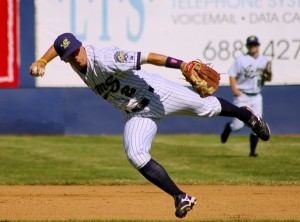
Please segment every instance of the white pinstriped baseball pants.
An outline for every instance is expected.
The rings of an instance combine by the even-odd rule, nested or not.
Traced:
[[[150,161],[151,157],[149,151],[150,151],[152,142],[157,132],[158,124],[159,120],[165,116],[178,115],[201,117],[210,117],[219,115],[221,111],[221,105],[219,101],[216,97],[211,97],[201,98],[198,94],[191,90],[176,83],[170,82],[164,82],[162,87],[154,87],[154,93],[149,103],[142,111],[125,114],[126,123],[124,129],[124,137],[123,139],[125,152],[129,161],[135,168],[139,169],[146,165]]]

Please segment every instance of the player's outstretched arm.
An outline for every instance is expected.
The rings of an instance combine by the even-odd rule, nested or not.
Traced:
[[[189,82],[191,85],[202,98],[212,95],[218,88],[220,81],[220,74],[215,70],[209,66],[205,64],[195,60],[187,63],[181,60],[163,55],[154,53],[149,53],[146,57],[141,53],[141,65],[145,59],[147,63],[159,66],[164,66],[169,68],[180,69],[187,82]]]
[[[41,58],[36,61],[32,63],[29,69],[29,72],[32,76],[36,77],[43,76],[45,73],[45,68],[48,63],[58,55],[53,45],[52,45]]]
[[[185,66],[186,63],[184,61],[170,57],[161,54],[153,53],[143,54],[142,52],[141,60],[141,64],[145,64],[145,63],[154,65],[159,66],[164,66],[169,68],[173,68],[180,69],[181,66]]]

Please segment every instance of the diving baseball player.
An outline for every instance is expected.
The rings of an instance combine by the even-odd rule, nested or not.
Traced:
[[[235,106],[223,99],[210,96],[202,98],[191,89],[163,78],[159,75],[145,71],[140,67],[145,63],[172,68],[185,70],[186,74],[191,68],[186,62],[170,57],[154,53],[142,53],[138,51],[127,51],[114,46],[110,47],[100,48],[90,45],[84,46],[72,33],[63,33],[57,37],[54,43],[40,59],[32,63],[29,73],[35,77],[44,75],[46,65],[58,55],[62,61],[70,64],[73,69],[86,84],[90,88],[98,95],[123,112],[125,117],[124,134],[124,148],[129,161],[144,177],[174,198],[175,202],[175,215],[180,218],[184,217],[193,207],[198,199],[183,192],[172,180],[164,168],[151,157],[150,152],[152,142],[157,132],[159,120],[165,116],[176,115],[187,115],[197,117],[227,116],[238,118],[246,124],[261,138],[266,141],[270,139],[270,130],[265,121],[258,116],[254,115],[252,111],[245,107],[240,108]]]
[[[230,77],[230,83],[234,97],[233,104],[240,107],[245,106],[250,107],[254,112],[257,116],[262,116],[263,112],[263,99],[261,93],[262,88],[266,80],[267,81],[271,81],[272,76],[271,67],[271,62],[265,57],[259,54],[259,50],[260,42],[256,36],[249,36],[246,41],[246,45],[248,52],[236,58],[235,61],[229,69],[228,74]],[[221,141],[225,144],[229,136],[232,131],[237,131],[244,127],[245,124],[235,117],[232,121],[226,124],[222,134],[221,135]],[[250,157],[257,157],[256,149],[258,142],[258,137],[253,131],[250,135]]]

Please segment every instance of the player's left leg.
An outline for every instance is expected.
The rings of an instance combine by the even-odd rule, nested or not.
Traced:
[[[137,116],[132,116],[131,117],[129,113],[125,126],[124,133],[124,146],[128,159],[134,167],[138,169],[141,174],[148,180],[164,191],[169,194],[174,198],[176,210],[175,215],[181,218],[185,216],[192,208],[196,203],[196,198],[188,195],[179,189],[169,176],[165,169],[151,157],[149,153],[151,146],[153,140],[156,134],[157,130],[157,125],[159,120],[154,118],[145,118]]]
[[[251,98],[251,107],[254,113],[259,116],[262,117],[263,111],[262,95],[261,94],[257,94],[259,95],[253,96]],[[257,135],[255,133],[251,133],[250,136],[250,152],[249,156],[252,157],[256,157],[259,155],[256,153],[256,149],[258,144],[259,139]]]
[[[256,153],[256,149],[258,142],[259,138],[258,137],[256,134],[251,133],[250,136],[250,152],[249,156],[252,157],[256,157],[259,155]]]
[[[217,98],[220,102],[222,108],[220,109],[222,110],[219,115],[222,116],[235,117],[244,122],[247,126],[251,128],[254,133],[261,139],[265,141],[269,140],[271,134],[270,131],[269,127],[265,121],[258,115],[253,112],[249,107],[241,106],[243,107],[238,107],[221,98]]]
[[[258,137],[265,141],[269,140],[270,136],[270,131],[268,126],[266,122],[259,116],[255,115],[251,109],[247,107],[239,107],[231,103],[224,99],[217,97],[211,96],[202,98],[196,93],[186,88],[185,89],[178,87],[173,93],[168,95],[168,99],[172,101],[178,101],[178,106],[170,105],[165,102],[165,109],[166,115],[186,115],[202,117],[224,116],[229,117],[233,117],[237,118],[245,124],[252,129],[252,131],[258,135]]]
[[[269,140],[270,136],[270,131],[268,126],[266,122],[260,117],[254,114],[252,110],[246,107],[239,107],[231,103],[224,99],[217,97],[212,96],[201,98],[198,94],[191,90],[187,88],[178,86],[177,88],[174,88],[174,92],[168,94],[168,100],[164,100],[165,115],[186,115],[202,117],[224,116],[229,117],[234,117],[239,119],[245,124],[252,129],[252,131],[258,135],[258,137],[265,141]],[[176,101],[170,104],[168,101]]]

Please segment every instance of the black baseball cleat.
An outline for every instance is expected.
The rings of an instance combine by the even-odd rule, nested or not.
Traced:
[[[231,132],[232,131],[230,127],[230,123],[228,122],[225,126],[225,127],[221,135],[221,141],[222,143],[226,143],[229,136]]]
[[[193,206],[196,205],[197,201],[197,200],[195,197],[189,196],[188,195],[184,193],[177,196],[174,196],[175,204],[176,211],[175,212],[176,217],[181,218],[185,217],[188,211],[192,210]]]
[[[249,157],[258,157],[258,154],[256,153],[251,153],[250,152]]]
[[[251,109],[247,107],[240,107],[249,110],[252,114],[251,118],[250,119],[247,124],[247,126],[251,128],[254,133],[256,133],[257,136],[264,141],[268,141],[270,139],[271,133],[268,124],[260,117],[255,115]]]

